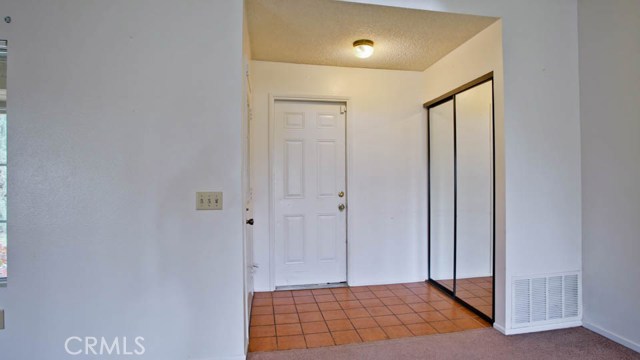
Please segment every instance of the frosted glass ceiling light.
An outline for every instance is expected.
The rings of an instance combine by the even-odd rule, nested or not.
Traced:
[[[353,44],[355,55],[359,58],[366,58],[370,57],[373,53],[374,51],[374,47],[373,49],[374,42],[370,40],[365,39],[361,39],[354,42]]]

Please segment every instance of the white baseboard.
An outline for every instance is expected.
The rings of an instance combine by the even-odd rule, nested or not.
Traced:
[[[583,326],[588,329],[605,337],[611,340],[629,348],[637,352],[640,352],[640,344],[632,341],[622,336],[618,335],[599,326],[588,322],[584,322]]]
[[[494,325],[499,331],[506,335],[513,335],[545,331],[562,329],[575,327],[579,327],[583,325],[581,320],[577,320],[579,321],[574,321],[558,323],[533,326],[518,328],[507,329],[501,328],[503,329],[498,328]]]
[[[504,335],[506,335],[506,331],[503,325],[502,325],[495,323],[493,325],[494,329],[495,329]]]
[[[257,292],[268,292],[275,291],[269,287],[255,286],[254,284],[254,293]]]

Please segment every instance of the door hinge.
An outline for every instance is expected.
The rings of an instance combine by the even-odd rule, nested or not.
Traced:
[[[346,105],[341,105],[340,108],[340,112],[341,114],[345,114],[347,112],[347,108]]]

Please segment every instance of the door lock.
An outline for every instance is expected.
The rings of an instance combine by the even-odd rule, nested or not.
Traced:
[[[340,191],[338,195],[340,198],[344,197],[345,193],[342,191],[341,192]]]
[[[346,208],[344,204],[339,204],[338,207],[339,211],[344,211],[345,207]]]
[[[248,219],[247,221],[246,219],[246,224],[250,225],[254,225],[254,219]]]

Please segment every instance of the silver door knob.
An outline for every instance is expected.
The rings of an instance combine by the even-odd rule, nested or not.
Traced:
[[[339,204],[338,207],[339,211],[344,211],[345,207],[346,208],[344,204]]]

